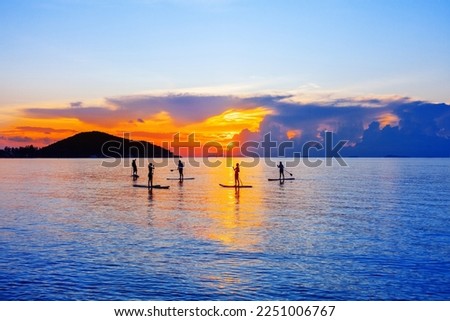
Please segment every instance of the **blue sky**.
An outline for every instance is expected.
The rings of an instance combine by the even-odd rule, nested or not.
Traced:
[[[158,91],[167,92],[199,88],[209,94],[215,91],[230,94],[282,91],[338,92],[347,95],[399,95],[437,102],[450,102],[450,1],[335,1],[329,0],[313,1],[179,0],[166,1],[148,0],[113,1],[99,0],[46,0],[40,1],[1,1],[0,6],[0,108],[40,102],[96,99],[109,96]]]

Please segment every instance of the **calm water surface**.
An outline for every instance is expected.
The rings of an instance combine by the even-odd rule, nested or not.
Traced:
[[[123,166],[113,168],[101,167],[102,160],[35,160],[0,160],[0,300],[450,300],[450,159],[346,159],[350,167],[330,167],[308,168],[302,165],[289,169],[298,180],[281,184],[266,180],[277,175],[276,170],[261,164],[254,168],[242,168],[242,181],[255,187],[239,191],[219,187],[218,183],[233,183],[233,173],[230,168],[186,167],[186,176],[195,176],[195,180],[180,183],[165,178],[177,176],[170,166],[156,168],[156,183],[171,185],[169,190],[155,190],[150,195],[146,189],[132,188],[131,169]],[[138,184],[146,184],[146,171],[140,167]]]

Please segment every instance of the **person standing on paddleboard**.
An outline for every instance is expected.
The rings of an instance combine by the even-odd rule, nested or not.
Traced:
[[[233,167],[233,168],[235,175],[235,186],[239,186],[240,185],[239,176],[240,169],[239,167],[239,163],[236,163],[236,167]]]
[[[284,172],[284,166],[282,162],[280,161],[279,165],[276,166],[279,168],[279,179],[284,181],[285,177]]]
[[[153,180],[154,168],[155,168],[153,164],[151,163],[149,163],[148,168],[149,172],[148,173],[148,187],[151,188],[153,187]]]
[[[184,178],[183,170],[184,168],[184,164],[180,161],[182,160],[179,160],[178,165],[179,178],[180,182],[182,182]]]
[[[137,176],[137,170],[136,159],[132,160],[132,172],[133,170],[132,176]]]

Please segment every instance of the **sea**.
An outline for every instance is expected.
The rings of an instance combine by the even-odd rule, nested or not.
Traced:
[[[155,160],[154,184],[168,185],[170,189],[135,188],[133,184],[147,184],[147,160],[138,159],[138,179],[133,181],[129,160],[81,159],[0,159],[0,301],[73,300],[359,300],[450,300],[450,159],[392,158],[347,158],[345,167],[335,161],[310,164],[283,159],[267,160],[219,159],[185,159],[185,177],[195,177],[182,183],[166,179],[178,177],[174,160],[164,159]],[[231,164],[241,163],[241,182],[254,187],[245,189],[223,188],[219,184],[234,184],[234,173]],[[289,167],[285,177],[296,177],[293,181],[269,182],[267,178],[279,178],[275,164],[280,161]]]

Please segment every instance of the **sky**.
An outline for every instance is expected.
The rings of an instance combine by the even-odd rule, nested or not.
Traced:
[[[277,130],[289,138],[320,137],[322,130],[331,130],[350,141],[350,145],[361,144],[372,122],[378,122],[380,132],[387,126],[405,130],[405,108],[422,115],[433,115],[433,132],[426,135],[447,139],[447,114],[450,100],[450,1],[423,1],[313,0],[279,1],[223,0],[109,0],[59,0],[25,1],[0,1],[0,147],[31,144],[42,146],[81,131],[99,130],[118,135],[130,131],[135,138],[158,142],[176,132],[187,133],[196,132],[200,140],[217,140],[224,143],[233,138],[260,137],[263,130]],[[442,104],[444,108],[437,115],[426,112]],[[418,123],[416,133],[429,125]]]

